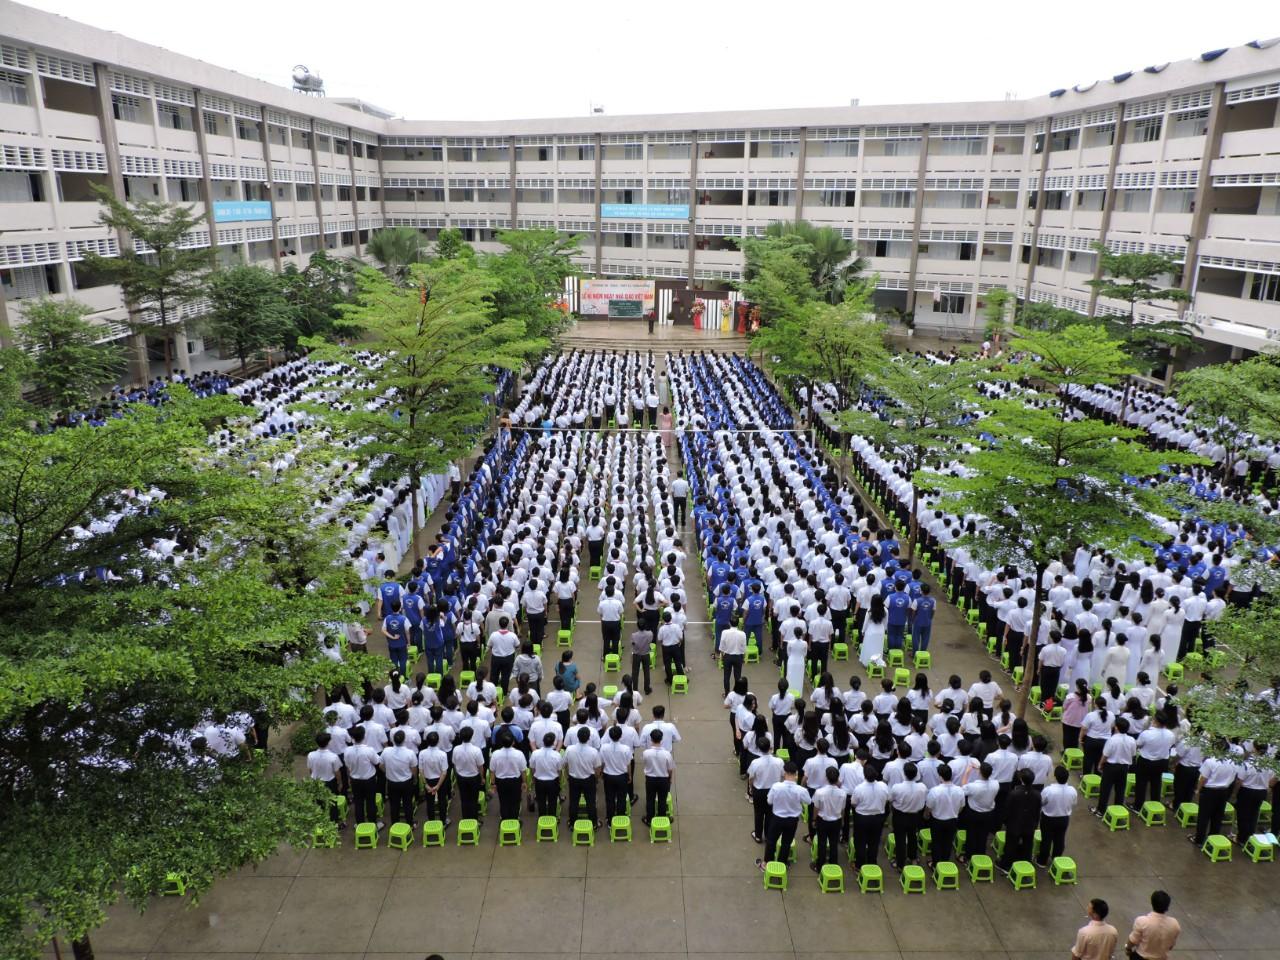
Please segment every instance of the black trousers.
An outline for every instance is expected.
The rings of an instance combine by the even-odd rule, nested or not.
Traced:
[[[995,810],[982,812],[966,808],[962,817],[966,832],[965,853],[966,857],[986,853],[989,837],[992,831],[995,818]]]
[[[326,797],[321,802],[322,807],[327,809],[330,820],[335,823],[339,822],[340,818],[337,804],[333,803],[330,798]],[[337,776],[332,779],[323,782],[325,786],[332,795],[336,796],[340,794]]]
[[[619,653],[621,637],[621,621],[602,621],[600,625],[603,645],[603,653]]]
[[[1039,682],[1042,700],[1052,698],[1056,699],[1056,694],[1061,674],[1061,667],[1051,666],[1040,666]]]
[[[630,791],[630,783],[627,774],[606,774],[603,777],[606,820],[612,820],[613,816],[624,815],[626,811],[626,806]]]
[[[1007,832],[1004,853],[999,862],[1000,869],[1007,872],[1013,862],[1020,860],[1031,860],[1034,843],[1034,830],[1015,833]]]
[[[467,642],[458,644],[462,670],[475,671],[478,662],[480,650],[480,644],[476,643]]]
[[[854,865],[859,868],[866,864],[877,864],[878,848],[886,817],[885,814],[864,815],[854,812],[853,821]]]
[[[539,613],[526,613],[530,641],[535,644],[541,646],[544,640],[545,636],[547,621],[547,615],[545,610]]]
[[[1174,769],[1173,806],[1175,810],[1184,802],[1193,802],[1201,768],[1179,764]]]
[[[1107,762],[1101,769],[1101,783],[1097,806],[1099,810],[1105,811],[1110,802],[1113,790],[1115,803],[1124,805],[1125,799],[1124,795],[1128,775],[1131,771],[1131,765]]]
[[[919,857],[919,831],[923,815],[919,812],[904,812],[895,809],[892,816],[893,832],[895,840],[895,863],[900,870],[910,861],[914,862]]]
[[[351,777],[353,804],[355,809],[354,822],[377,822],[376,791],[376,778],[357,778]]]
[[[828,820],[818,817],[816,821],[817,845],[817,863],[819,867],[828,864],[834,864],[838,862],[838,853],[843,820]]]
[[[783,817],[771,816],[766,828],[765,841],[765,862],[779,861],[785,863],[789,861],[792,846],[799,821],[799,817]]]
[[[685,674],[685,667],[682,647],[678,644],[663,645],[661,649],[666,683],[670,685],[674,674]]]
[[[662,777],[645,775],[645,797],[646,821],[650,821],[656,816],[667,816],[669,808],[668,801],[671,782],[670,777]]]
[[[674,517],[677,524],[682,527],[685,525],[687,504],[687,497],[683,498],[677,497],[673,499],[674,513]]]
[[[491,657],[490,677],[495,686],[504,690],[509,688],[515,656],[513,655],[499,656],[495,655]]]
[[[1079,748],[1080,743],[1081,731],[1081,727],[1064,724],[1062,727],[1062,740],[1064,749],[1069,748]]]
[[[412,825],[414,821],[414,782],[411,778],[400,782],[388,781],[387,786],[388,809],[389,821],[400,821]]]
[[[1242,843],[1255,832],[1259,817],[1261,804],[1267,797],[1267,792],[1265,788],[1248,788],[1240,787],[1237,792],[1235,803],[1237,814],[1237,825],[1236,834]]]
[[[495,778],[496,788],[499,802],[501,819],[519,819],[521,811],[521,777]]]
[[[1200,633],[1202,621],[1184,621],[1177,656],[1178,661],[1183,660],[1187,654],[1194,650],[1194,643]]]
[[[585,816],[594,826],[598,826],[598,816],[596,800],[596,780],[595,776],[584,778],[569,777],[569,799],[568,818],[570,822],[580,817],[579,802],[585,803],[586,811]]]
[[[631,679],[633,688],[639,688],[639,679],[642,672],[643,675],[643,689],[646,694],[651,690],[651,673],[649,653],[640,654],[633,653],[631,661]]]
[[[1082,773],[1087,774],[1096,773],[1105,743],[1104,739],[1089,737],[1084,737],[1082,747],[1084,755]]]
[[[724,694],[727,696],[737,680],[741,678],[744,660],[744,654],[725,654],[722,658]],[[732,673],[732,683],[730,678]]]
[[[559,797],[559,779],[548,780],[534,779],[535,802],[538,816],[555,816]]]
[[[1134,808],[1140,809],[1147,799],[1159,800],[1162,784],[1162,774],[1168,770],[1168,759],[1149,760],[1139,756],[1135,758],[1135,787],[1133,803]],[[1151,797],[1146,796],[1149,789]]]
[[[468,777],[460,776],[457,778],[460,803],[460,818],[465,819],[477,819],[479,815],[479,796],[482,785],[482,778],[478,776]]]
[[[931,845],[931,862],[935,865],[940,862],[954,860],[954,845],[958,824],[958,817],[949,819],[934,819],[930,821]]]
[[[1230,794],[1230,787],[1206,787],[1200,789],[1198,817],[1195,839],[1198,845],[1202,845],[1209,834],[1221,834],[1226,805]]]
[[[450,802],[452,789],[450,777],[446,776],[443,783],[439,790],[434,795],[424,790],[424,799],[426,807],[426,820],[442,820],[446,818]]]
[[[820,677],[827,669],[830,651],[830,642],[815,642],[811,644],[808,661],[811,665],[811,671],[813,675]]]
[[[834,632],[834,637],[837,642],[847,642],[848,616],[848,609],[839,611],[834,610],[830,611]]]
[[[575,602],[573,598],[557,600],[558,608],[559,621],[561,629],[568,629],[574,617],[575,607]]]
[[[1065,851],[1065,840],[1070,818],[1042,815],[1040,823],[1041,839],[1040,851],[1036,862],[1045,867],[1056,857],[1063,856]]]
[[[766,823],[770,813],[770,809],[767,800],[768,789],[753,788],[751,790],[754,817],[753,832],[756,837],[764,838],[766,831]]]

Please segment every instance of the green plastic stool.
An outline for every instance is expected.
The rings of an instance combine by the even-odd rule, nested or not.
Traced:
[[[745,655],[745,663],[758,663],[760,659],[760,654],[759,647],[754,644],[747,644]]]
[[[522,836],[521,821],[517,819],[507,819],[501,821],[499,825],[499,846],[522,846]]]
[[[340,839],[336,830],[331,830],[328,825],[320,825],[315,828],[312,836],[311,845],[313,848],[330,849],[340,846]]]
[[[545,815],[538,818],[536,826],[536,841],[540,843],[545,842],[558,842],[558,820],[555,816],[549,815]]]
[[[1086,798],[1096,798],[1100,795],[1101,781],[1101,776],[1097,774],[1084,774],[1081,779],[1081,791]]]
[[[836,864],[824,864],[821,869],[818,877],[820,890],[824,893],[844,893],[844,873],[843,868]]]
[[[1136,773],[1128,773],[1126,777],[1124,796],[1127,799],[1131,799],[1135,796],[1136,782]]]
[[[1035,869],[1032,863],[1024,860],[1013,862],[1010,869],[1009,876],[1012,885],[1015,890],[1032,889],[1036,888],[1036,878]]]
[[[1113,804],[1106,808],[1103,818],[1104,825],[1112,832],[1130,829],[1130,819],[1128,809],[1121,805]]]
[[[883,873],[880,867],[870,864],[865,864],[859,869],[858,880],[860,891],[864,894],[872,892],[883,893]]]
[[[438,846],[443,847],[445,844],[445,828],[442,820],[428,820],[423,824],[422,841],[424,847]]]
[[[348,801],[347,797],[340,795],[332,795],[329,799],[330,805],[336,809],[338,813],[338,817],[341,822],[346,820],[348,809]]]
[[[1264,861],[1275,862],[1275,844],[1256,834],[1250,837],[1244,847],[1244,853],[1249,856],[1252,862],[1257,863]]]
[[[563,628],[557,630],[557,647],[572,647],[572,630]]]
[[[911,681],[910,671],[904,667],[894,668],[894,674],[893,681],[895,687],[906,687],[910,685]]]
[[[934,868],[934,880],[935,886],[938,890],[959,889],[959,871],[957,865],[951,861],[939,861]]]
[[[916,669],[920,671],[929,670],[931,667],[931,654],[927,651],[918,651],[914,653],[914,665]]]
[[[1165,826],[1167,822],[1166,808],[1159,801],[1149,800],[1144,802],[1139,812],[1139,816],[1148,827],[1157,826]]]
[[[878,660],[871,660],[866,667],[866,672],[869,679],[878,679],[884,677],[884,666]]]
[[[425,680],[426,686],[434,690],[438,691],[442,684],[442,675],[439,673],[427,673]]]
[[[378,829],[376,823],[370,822],[361,822],[356,825],[354,835],[356,849],[375,849],[378,844]]]
[[[1224,807],[1222,824],[1226,826],[1236,825],[1236,810],[1233,804],[1229,802]]]
[[[905,656],[902,648],[892,648],[888,650],[888,665],[895,668],[905,666]]]
[[[615,815],[610,822],[610,840],[613,842],[628,842],[632,840],[632,825],[630,817],[621,815]]]
[[[1063,750],[1062,762],[1064,767],[1070,771],[1075,771],[1082,770],[1084,757],[1083,750],[1079,748],[1067,748]]]
[[[1004,830],[1000,830],[993,835],[992,842],[992,848],[996,858],[999,858],[1003,856],[1006,835]]]
[[[409,823],[398,822],[391,825],[388,832],[388,847],[402,850],[408,850],[413,841],[413,828]]]
[[[480,828],[478,820],[470,818],[459,820],[457,831],[457,836],[456,841],[458,846],[467,845],[478,845]]]
[[[1181,827],[1186,828],[1197,826],[1198,822],[1198,804],[1193,802],[1184,802],[1178,805],[1176,816],[1178,822]]]
[[[840,662],[848,661],[850,658],[850,649],[848,644],[843,642],[837,642],[833,644],[832,650],[833,660]]]
[[[475,681],[475,672],[470,670],[462,670],[459,675],[458,686],[464,691],[469,685]]]
[[[1012,668],[1012,678],[1015,685],[1021,685],[1024,675],[1024,667],[1020,665]]]
[[[594,846],[595,831],[591,821],[584,819],[574,820],[572,837],[574,846],[584,845],[587,846]]]
[[[1053,859],[1050,865],[1049,873],[1055,885],[1074,885],[1078,883],[1077,866],[1071,857],[1060,856]]]
[[[785,891],[788,887],[788,873],[786,864],[776,861],[770,861],[764,865],[763,880],[764,889],[774,889]]]
[[[1170,662],[1165,665],[1163,673],[1166,679],[1170,682],[1177,682],[1182,680],[1184,676],[1184,668],[1183,664],[1176,662]]]
[[[611,672],[620,672],[620,655],[616,653],[607,653],[604,658],[604,670],[606,673]]]
[[[1219,834],[1208,835],[1201,849],[1209,858],[1213,862],[1232,861],[1232,850],[1231,843],[1226,836]]]
[[[1174,774],[1167,772],[1162,773],[1160,793],[1160,799],[1164,800],[1168,799],[1172,796],[1174,788]]]
[[[910,864],[903,868],[900,880],[904,893],[909,894],[917,893],[923,895],[926,891],[926,875],[924,869],[918,865]]]
[[[672,827],[670,818],[666,816],[656,816],[652,818],[649,826],[650,838],[650,843],[667,842],[671,842],[672,838]]]
[[[671,692],[674,694],[687,694],[689,687],[689,680],[687,675],[683,674],[675,674],[672,679]]]
[[[978,854],[970,858],[968,870],[971,882],[975,884],[981,882],[994,883],[994,864],[991,858],[984,854]]]
[[[161,896],[184,896],[186,887],[184,878],[181,874],[174,872],[167,872],[161,892]]]
[[[1269,830],[1272,825],[1272,804],[1268,801],[1263,801],[1259,810],[1258,823],[1258,828]]]

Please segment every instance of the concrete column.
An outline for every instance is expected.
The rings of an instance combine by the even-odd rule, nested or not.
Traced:
[[[322,199],[321,192],[322,185],[318,156],[316,122],[313,117],[310,121],[310,150],[314,181],[313,199],[319,230],[318,250],[326,250]],[[302,235],[299,234],[298,239],[301,248]]]
[[[384,176],[383,169],[382,145],[380,140],[377,149],[377,166],[379,182],[378,186],[379,194],[379,209],[383,222],[384,227],[387,218],[387,214],[385,196],[385,189],[383,185]]]
[[[351,206],[354,220],[353,241],[356,257],[361,256],[361,246],[359,236],[360,231],[359,226],[360,217],[356,189],[356,174],[354,162],[354,141],[352,137],[352,129],[348,126],[348,137],[347,141],[348,147],[349,174],[351,182],[350,188]]]
[[[1194,280],[1198,270],[1198,248],[1205,235],[1208,218],[1211,212],[1208,205],[1209,192],[1211,188],[1211,169],[1213,161],[1220,153],[1225,116],[1225,84],[1219,81],[1213,88],[1205,144],[1200,163],[1190,233],[1187,243],[1181,288],[1190,293],[1194,288]],[[1179,317],[1183,316],[1191,303],[1179,303],[1178,308]]]
[[[510,230],[518,230],[517,223],[518,204],[516,186],[517,167],[516,158],[516,137],[511,135],[508,139],[509,160]],[[599,182],[600,160],[597,159],[597,185]]]
[[[217,234],[214,222],[214,201],[204,119],[202,90],[194,88],[194,124],[201,165],[201,193],[206,212],[207,222],[209,226],[211,263],[216,267],[218,261],[217,254]]]
[[[0,294],[0,348],[7,349],[14,346],[12,335],[12,330],[9,319],[6,298]]]
[[[699,142],[697,129],[690,132],[691,142],[690,148],[689,197],[690,201],[688,227],[687,248],[687,289],[691,291],[695,288],[696,213],[699,196],[697,187],[698,155]]]
[[[799,132],[799,148],[796,175],[796,191],[794,211],[794,219],[799,222],[803,217],[803,202],[805,167],[807,156],[807,127],[800,127]]]
[[[110,87],[110,67],[95,61],[95,104],[107,166],[108,179],[113,196],[122,203],[127,202]],[[144,384],[150,379],[150,369],[145,335],[135,334],[130,339],[131,352],[130,361],[132,376]],[[131,248],[132,242],[129,232],[123,229],[117,229],[117,240],[122,254]],[[131,328],[141,321],[139,308],[135,304],[125,301]]]
[[[1124,114],[1126,105],[1123,101],[1116,104],[1115,132],[1106,176],[1103,208],[1099,231],[1099,242],[1105,245],[1114,208],[1115,198],[1114,186],[1116,169],[1121,148],[1123,144],[1125,125]],[[1089,317],[1095,316],[1098,298],[1097,287],[1091,287],[1087,313]],[[1102,263],[1100,255],[1095,266],[1093,280],[1100,280],[1102,275]],[[1083,142],[1083,128],[1080,138]]]
[[[595,207],[595,246],[594,273],[599,277],[602,269],[602,239],[603,235],[602,226],[602,160],[603,144],[601,134],[597,133],[594,137],[594,185]]]
[[[919,256],[918,251],[923,212],[929,141],[930,124],[926,123],[921,126],[921,146],[917,172],[917,185],[915,196],[912,237],[912,246],[909,267],[906,312],[914,316],[916,304],[916,280]]]
[[[1036,189],[1037,202],[1033,217],[1032,232],[1030,240],[1030,255],[1026,278],[1026,296],[1029,302],[1031,294],[1031,287],[1034,277],[1037,256],[1036,252],[1044,205],[1044,190],[1048,162],[1051,146],[1051,117],[1044,117],[1044,139],[1041,154],[1041,160]],[[1033,144],[1035,134],[1032,129]],[[1014,291],[1016,297],[1016,287]]]
[[[275,212],[274,204],[276,199],[267,110],[266,105],[260,105],[261,115],[260,124],[264,149],[264,159],[266,170],[266,179],[271,209],[272,252],[274,268],[277,273],[281,273],[282,267],[280,252],[279,219]],[[286,128],[286,137],[290,136],[289,128]]]

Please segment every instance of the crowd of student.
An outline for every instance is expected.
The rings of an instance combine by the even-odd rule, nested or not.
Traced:
[[[172,376],[154,378],[146,384],[114,388],[95,405],[85,410],[60,412],[41,428],[49,430],[80,425],[103,426],[108,420],[122,418],[131,404],[162,405],[168,398],[170,385],[180,384],[188,388],[199,398],[226,393],[230,389],[232,380],[226,375],[215,370],[193,374],[175,370]]]

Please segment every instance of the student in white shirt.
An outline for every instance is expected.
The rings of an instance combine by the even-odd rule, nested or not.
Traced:
[[[477,819],[479,815],[479,796],[486,770],[485,755],[479,746],[472,742],[473,732],[470,728],[464,728],[458,732],[457,741],[450,754],[450,759],[457,781],[460,803],[460,816],[464,819]],[[440,743],[439,729],[429,729],[426,743],[431,744],[434,735]],[[447,725],[441,724],[446,731],[450,729]]]
[[[1110,798],[1114,790],[1116,801],[1120,804],[1124,803],[1127,776],[1131,769],[1135,751],[1135,740],[1128,735],[1129,721],[1122,715],[1116,719],[1114,725],[1115,732],[1109,737],[1103,747],[1099,769],[1101,776],[1101,785],[1096,807],[1094,811],[1099,818],[1103,817]]]
[[[754,820],[752,840],[757,843],[764,843],[765,824],[769,810],[767,799],[768,790],[783,778],[784,761],[773,755],[771,740],[767,736],[756,739],[756,749],[761,754],[749,763],[747,772],[748,782],[753,805]]]
[[[611,821],[616,816],[625,814],[632,789],[630,775],[633,758],[633,748],[623,741],[623,727],[615,725],[609,728],[601,743],[600,750],[605,799],[605,821]]]
[[[377,813],[375,797],[378,751],[364,743],[365,731],[362,725],[358,725],[350,731],[353,743],[343,751],[343,762],[349,774],[355,810],[354,815],[355,822],[377,822]]]
[[[663,732],[656,729],[650,732],[649,746],[644,752],[643,757],[646,793],[645,798],[645,814],[643,821],[646,825],[650,824],[654,817],[668,815],[669,809],[668,800],[675,773],[675,762],[671,753],[663,747]]]
[[[925,803],[931,835],[931,860],[935,866],[942,861],[950,861],[953,857],[953,849],[961,814],[965,806],[965,790],[951,781],[952,773],[949,766],[941,765],[937,769],[939,783],[928,790]]]
[[[838,850],[847,803],[847,796],[839,785],[840,773],[836,766],[828,766],[824,772],[824,784],[816,789],[812,796],[812,806],[817,837],[817,859],[811,863],[812,870],[819,871],[823,865],[838,862]]]
[[[558,735],[549,730],[541,735],[539,748],[533,751],[529,759],[529,765],[533,773],[535,800],[538,817],[555,816],[559,797],[560,777],[563,766],[563,758],[558,748]]]
[[[422,778],[428,820],[442,820],[447,827],[450,822],[447,816],[450,797],[450,763],[448,755],[439,748],[439,734],[432,732],[428,734],[423,747],[418,754],[418,769]]]
[[[584,725],[577,728],[576,739],[565,751],[564,758],[569,784],[569,799],[567,816],[570,823],[579,818],[580,803],[586,806],[585,819],[589,819],[594,829],[599,826],[596,802],[596,778],[602,767],[600,751],[591,744],[592,730]]]
[[[1072,812],[1078,800],[1078,792],[1068,781],[1068,770],[1059,764],[1054,770],[1054,782],[1045,787],[1041,795],[1042,804],[1040,826],[1042,838],[1037,863],[1046,868],[1055,857],[1063,856],[1065,852],[1065,839]]]
[[[890,787],[890,800],[893,811],[893,832],[895,840],[895,863],[900,872],[910,860],[913,864],[918,858],[919,833],[928,791],[918,779],[918,768],[914,762],[905,762],[902,768],[902,780]]]
[[[797,783],[798,769],[794,763],[788,762],[784,765],[783,779],[770,787],[766,798],[772,814],[767,823],[765,838],[765,857],[756,859],[756,865],[763,873],[766,862],[789,862],[791,847],[801,815],[810,799],[808,791]]]
[[[1168,769],[1170,755],[1177,739],[1176,733],[1166,727],[1166,716],[1158,710],[1152,719],[1151,726],[1139,733],[1136,740],[1135,775],[1134,795],[1132,805],[1135,810],[1140,810],[1148,798],[1148,791],[1152,800],[1160,800],[1163,775]]]
[[[414,824],[414,781],[418,764],[417,752],[406,745],[406,738],[404,730],[397,730],[393,736],[392,745],[383,750],[378,762],[385,775],[389,815],[393,821]]]
[[[853,840],[855,849],[854,866],[859,869],[865,864],[876,865],[879,845],[889,802],[889,788],[880,778],[879,773],[874,765],[868,764],[864,768],[864,781],[854,788],[850,798],[853,809]]]
[[[342,759],[330,749],[331,735],[322,731],[316,735],[317,748],[307,755],[308,778],[322,782],[330,792],[336,796],[339,792],[338,776],[342,768]],[[326,801],[331,820],[342,826],[337,805]]]

